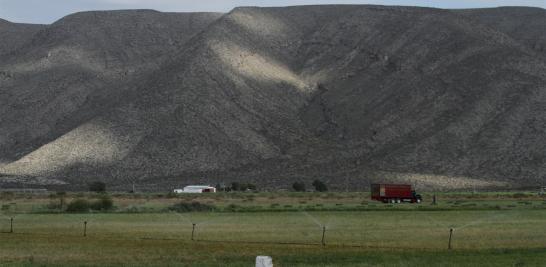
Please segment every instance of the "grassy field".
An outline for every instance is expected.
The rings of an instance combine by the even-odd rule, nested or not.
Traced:
[[[196,195],[173,198],[154,196],[133,196],[119,195],[114,198],[118,210],[108,213],[94,213],[74,214],[46,212],[49,201],[58,201],[47,196],[33,196],[4,198],[2,204],[18,207],[14,210],[5,210],[0,218],[0,265],[19,266],[97,266],[252,266],[256,255],[271,255],[276,266],[544,266],[546,262],[546,204],[542,198],[524,194],[440,195],[438,206],[427,203],[393,205],[371,202],[366,197],[356,193],[316,194],[311,193],[291,194],[245,194]],[[166,212],[164,207],[180,201],[198,201],[221,207],[213,212],[198,212],[182,213]],[[152,212],[127,213],[127,207],[149,206]],[[450,227],[454,229],[451,250],[447,250]],[[325,209],[320,211],[305,210],[310,205],[317,207]],[[14,232],[10,233],[10,220],[14,218]],[[83,236],[84,221],[88,221],[86,236]],[[325,226],[325,246],[320,244]],[[231,205],[237,205],[239,209],[223,209]],[[192,242],[192,224],[196,225]]]
[[[116,207],[115,212],[130,213],[152,213],[165,212],[169,206],[181,202],[196,202],[215,206],[217,210],[245,212],[262,211],[339,211],[343,210],[354,211],[387,210],[492,210],[535,209],[546,209],[546,198],[535,193],[527,192],[514,192],[460,193],[435,193],[438,201],[436,205],[431,205],[432,193],[423,194],[424,202],[418,205],[395,205],[385,204],[370,200],[370,194],[366,192],[349,192],[307,193],[285,192],[265,193],[228,193],[206,194],[111,194]],[[3,193],[0,197],[3,212],[28,213],[53,213],[62,211],[59,206],[60,197],[55,194],[46,195],[9,194]],[[82,198],[92,201],[101,195],[88,193],[69,193],[62,197],[66,209],[66,204],[75,199]]]

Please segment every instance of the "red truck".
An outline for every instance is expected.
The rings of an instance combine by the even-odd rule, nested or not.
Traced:
[[[420,203],[422,199],[421,195],[416,194],[415,190],[412,190],[412,185],[402,184],[371,184],[371,199],[374,200],[381,201],[385,203],[399,203],[403,202]]]

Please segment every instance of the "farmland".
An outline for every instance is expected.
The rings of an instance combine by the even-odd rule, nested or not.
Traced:
[[[108,266],[131,265],[251,266],[256,255],[271,255],[276,266],[405,266],[426,265],[444,266],[459,265],[492,266],[541,266],[546,259],[546,202],[539,195],[527,193],[438,194],[438,205],[430,204],[430,195],[425,195],[426,202],[419,205],[405,204],[395,205],[371,202],[365,193],[227,193],[211,195],[190,195],[178,196],[151,194],[134,195],[124,194],[113,194],[116,209],[108,212],[82,213],[64,213],[50,208],[58,200],[56,196],[2,195],[3,212],[0,221],[0,262],[15,266],[42,265],[99,265]],[[173,212],[166,208],[178,202],[195,202],[206,203],[215,209],[204,212]],[[65,202],[78,198],[95,198],[92,194],[67,194]],[[450,228],[454,229],[451,250],[447,249]],[[325,230],[325,246],[321,245],[323,226]],[[14,218],[13,233],[10,233],[10,218]],[[87,220],[86,237],[82,234]],[[192,237],[193,223],[195,227],[193,242]]]

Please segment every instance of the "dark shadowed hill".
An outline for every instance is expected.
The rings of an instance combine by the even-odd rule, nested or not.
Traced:
[[[12,23],[8,21],[0,19],[0,55],[8,53],[17,48],[21,46],[38,31],[46,27],[44,25],[24,24],[16,23]]]
[[[481,9],[459,10],[457,12],[478,22],[506,34],[523,44],[545,56],[546,56],[546,10],[538,8],[522,7],[503,7],[491,9]]]
[[[152,188],[167,188],[175,184],[250,181],[266,187],[287,187],[295,180],[309,181],[318,178],[337,188],[366,186],[370,181],[408,181],[423,187],[448,188],[536,186],[544,181],[546,125],[546,62],[541,45],[545,21],[540,19],[542,9],[511,8],[455,11],[425,8],[345,5],[274,8],[238,8],[222,16],[215,14],[167,14],[150,11],[92,12],[71,15],[34,34],[31,40],[1,59],[0,70],[10,74],[1,80],[0,170],[13,181],[14,177],[36,177],[43,181],[64,181],[77,188],[90,180],[102,179],[122,189],[133,183]],[[505,21],[497,23],[493,16],[502,16]],[[535,13],[533,18],[519,13]]]

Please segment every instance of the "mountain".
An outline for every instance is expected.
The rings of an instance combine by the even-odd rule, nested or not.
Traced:
[[[160,190],[187,183],[252,182],[266,188],[287,188],[296,180],[322,179],[334,188],[363,188],[373,181],[401,181],[415,183],[418,187],[439,189],[532,187],[544,183],[546,123],[546,63],[541,46],[546,22],[543,8],[507,8],[476,10],[446,10],[426,8],[355,5],[330,5],[275,8],[242,7],[225,14],[168,14],[151,11],[123,11],[89,12],[71,15],[35,33],[31,39],[0,59],[0,70],[10,74],[0,80],[0,172],[11,181],[30,177],[41,182],[52,180],[78,189],[93,180],[105,180],[113,187],[126,190],[133,182],[144,188]]]
[[[545,24],[546,10],[538,8],[522,7],[501,7],[490,9],[481,9],[459,10],[455,11],[480,23],[506,34],[517,41],[526,46],[545,56],[546,54],[546,29]]]
[[[0,43],[0,55],[8,53],[20,46],[30,38],[38,31],[44,28],[45,25],[24,24],[16,23],[12,23],[8,21],[0,19],[0,40],[2,40]]]
[[[221,15],[216,13],[163,13],[147,10],[129,10],[127,11],[85,12],[68,16],[36,33],[25,43],[16,50],[0,58],[0,68],[4,74],[0,79],[1,128],[0,133],[0,162],[12,162],[48,148],[47,144],[51,143],[90,121],[119,104],[128,92],[127,86],[133,78],[155,70],[175,53],[190,39]],[[53,168],[57,169],[57,165],[66,166],[75,156],[65,151],[57,151],[58,159],[48,153],[44,160],[52,160],[56,163],[44,163],[49,165],[37,168],[41,169]],[[101,148],[90,148],[101,155]],[[36,174],[33,170],[24,171]]]

